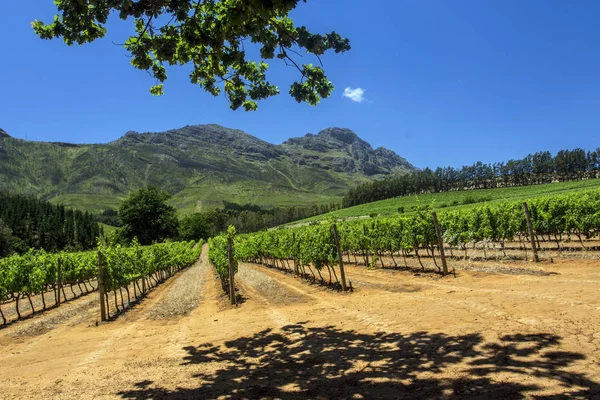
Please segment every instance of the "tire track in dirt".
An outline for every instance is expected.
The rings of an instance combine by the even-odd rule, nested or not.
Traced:
[[[596,280],[584,279],[586,280],[578,279],[570,279],[558,278],[554,276],[553,278],[553,282],[559,283],[570,284],[574,283],[579,284],[585,284],[600,285],[600,280]],[[517,279],[525,281],[533,282],[537,282],[540,280],[530,277],[522,276],[518,276]]]
[[[126,338],[131,335],[133,331],[143,331],[146,326],[139,327],[140,323],[147,325],[146,322],[151,321],[156,312],[155,310],[159,304],[169,297],[170,291],[180,279],[187,279],[188,276],[193,273],[192,268],[200,268],[203,264],[203,257],[206,258],[206,248],[204,248],[200,259],[191,267],[178,273],[152,290],[147,296],[118,316],[116,320],[101,324],[99,328],[110,333],[105,339],[98,344],[97,349],[76,365],[84,370],[94,363],[100,362],[107,352],[113,353],[117,351],[119,346],[127,346],[127,342]],[[187,328],[187,324],[179,324],[183,329]]]
[[[376,316],[335,303],[344,298],[345,294],[339,293],[331,293],[321,288],[313,288],[310,290],[295,278],[260,265],[244,263],[239,265],[242,268],[249,268],[255,271],[263,274],[273,279],[276,283],[309,299],[314,305],[315,311],[320,310],[328,312],[334,311],[363,324],[368,327],[371,326],[383,330],[397,324],[380,316]],[[265,300],[265,306],[271,307],[279,305],[273,303],[263,296]]]
[[[254,301],[259,308],[264,312],[269,319],[279,327],[290,325],[291,323],[284,314],[276,309],[277,305],[272,302],[257,290],[250,284],[245,283],[240,279],[237,280],[237,285],[242,292],[243,293],[249,295],[244,306],[245,307],[252,305],[247,303]]]
[[[279,327],[290,325],[291,321],[286,316],[279,308],[283,308],[287,305],[299,302],[304,303],[311,300],[304,292],[297,290],[292,290],[293,295],[287,296],[290,292],[289,288],[284,285],[278,280],[258,270],[251,267],[246,263],[240,263],[238,269],[236,276],[236,283],[242,294],[247,296],[242,307],[248,307],[257,308],[266,314],[267,317]]]
[[[511,281],[509,287],[514,288],[516,284],[532,285],[529,292],[521,290],[510,289],[510,290],[478,287],[471,279],[462,281],[463,287],[460,279],[446,278],[424,277],[416,279],[411,276],[402,275],[378,274],[375,270],[368,271],[352,265],[348,270],[355,282],[376,282],[376,285],[393,287],[404,283],[398,282],[402,276],[411,281],[408,285],[422,288],[410,295],[415,298],[449,307],[455,312],[472,314],[477,317],[473,322],[483,323],[500,328],[502,325],[511,324],[522,327],[527,330],[534,329],[557,333],[557,325],[563,319],[566,305],[577,313],[571,316],[576,322],[562,326],[559,331],[575,340],[581,341],[582,336],[588,343],[600,307],[578,299],[535,293],[537,283],[542,283],[559,286],[557,293],[561,293],[560,287],[570,287],[561,279],[557,280],[555,276],[536,277],[524,276],[510,276],[505,278]],[[530,303],[530,308],[533,301],[538,309],[537,315],[533,315],[522,307],[523,303]],[[556,308],[563,310],[556,315]],[[448,295],[456,291],[456,295]],[[547,289],[544,285],[541,290]],[[577,330],[571,327],[578,326]]]
[[[117,352],[118,346],[126,342],[125,338],[133,332],[140,329],[139,323],[149,319],[151,315],[153,308],[165,298],[168,294],[170,289],[178,279],[184,278],[187,270],[169,279],[150,292],[149,294],[133,307],[127,310],[114,321],[101,324],[101,329],[110,330],[110,335],[98,344],[97,349],[76,365],[84,372],[90,365],[100,361],[107,352]]]
[[[569,298],[561,298],[554,296],[537,294],[529,292],[511,290],[510,295],[516,295],[529,300],[533,299],[537,300],[553,302],[558,304],[584,308],[589,310],[598,311],[596,306],[586,303],[582,301]],[[422,282],[423,285],[444,289],[448,289],[463,292],[474,292],[492,294],[501,294],[506,293],[506,290],[500,289],[478,288],[467,288],[460,286],[448,284],[437,284],[429,282]]]
[[[419,282],[407,284],[395,282],[390,284],[390,279],[383,276],[375,276],[371,274],[359,273],[361,279],[366,278],[364,281],[372,284],[369,289],[381,292],[398,293],[405,293],[416,299],[443,305],[448,308],[470,313],[479,317],[479,322],[486,320],[494,324],[505,324],[509,322],[538,329],[543,327],[548,330],[554,329],[552,321],[545,322],[535,318],[530,318],[526,315],[518,315],[520,303],[513,300],[507,304],[503,303],[496,305],[487,302],[480,297],[472,299],[438,295],[426,289],[437,289],[444,293],[458,292],[471,295],[484,294],[505,294],[502,289],[468,288],[449,283]],[[320,288],[311,288],[303,284],[294,277],[266,267],[254,264],[242,264],[247,267],[271,277],[279,284],[290,290],[308,297],[315,303],[315,310],[322,310],[326,312],[334,311],[351,319],[380,330],[386,330],[393,326],[401,329],[402,325],[377,314],[377,310],[368,313],[355,309],[351,302],[340,301],[344,295],[329,293]],[[516,291],[510,291],[511,295],[516,295],[529,301],[532,299],[539,300],[543,303],[556,303],[573,307],[580,306],[584,308],[596,310],[595,307],[577,300],[563,299],[553,296]],[[398,285],[406,286],[406,290],[398,290]],[[355,278],[353,282],[362,282]],[[566,329],[571,334],[576,334]]]
[[[172,319],[177,322],[177,331],[169,331],[169,340],[164,349],[165,356],[169,357],[184,358],[187,354],[182,345],[193,345],[195,338],[192,332],[192,327],[200,321],[213,321],[215,316],[220,312],[222,307],[219,299],[221,296],[221,289],[218,283],[214,269],[209,263],[207,254],[209,249],[205,243],[197,268],[201,269],[200,275],[203,282],[201,286],[201,293],[199,306],[186,316]]]
[[[443,283],[438,283],[422,280],[418,282],[407,284],[399,282],[390,283],[389,277],[377,276],[361,271],[361,267],[352,266],[349,268],[352,277],[358,275],[361,279],[354,279],[353,282],[366,282],[384,287],[388,287],[388,291],[394,291],[394,287],[401,285],[409,287],[432,287],[445,290],[452,290],[458,292],[473,292],[493,294],[499,294],[507,292],[502,289],[497,289],[470,287],[465,287],[447,282]],[[510,294],[519,296],[524,298],[555,302],[559,304],[585,308],[590,310],[598,311],[597,306],[583,302],[583,301],[574,299],[547,295],[543,295],[530,292],[510,290]],[[526,277],[514,277],[518,280],[526,280],[532,283],[537,283],[544,279],[548,279],[549,277],[538,278]],[[450,278],[439,278],[437,282],[445,282],[442,280]],[[415,290],[415,296],[420,294]],[[445,301],[451,301],[454,299],[445,299]],[[558,283],[563,283],[560,281],[552,281]],[[600,281],[596,283],[600,284]]]

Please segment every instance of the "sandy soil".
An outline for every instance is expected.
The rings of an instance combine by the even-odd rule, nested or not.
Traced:
[[[77,309],[54,325],[50,321],[62,307],[0,330],[0,397],[4,399],[20,398],[58,398],[62,399],[237,398],[325,399],[330,398],[477,398],[488,399],[565,398],[600,399],[600,260],[557,260],[535,266],[551,275],[513,274],[473,270],[459,270],[456,278],[394,270],[373,270],[349,265],[346,272],[356,291],[343,294],[261,266],[241,263],[236,285],[243,302],[237,307],[229,306],[211,267],[207,264],[205,251],[199,263],[167,282],[114,321],[96,326],[97,304],[84,298],[70,302],[67,307]],[[40,331],[26,328],[44,319],[46,328]],[[166,303],[179,302],[185,305],[174,311]]]
[[[36,313],[43,312],[43,298],[48,309],[56,307],[56,292],[50,290],[45,292],[43,296],[39,295],[31,296],[32,303],[29,303],[28,298],[21,298],[19,304],[20,313],[23,318],[31,317],[33,313],[30,305],[33,304]],[[75,285],[65,285],[61,290],[61,301],[63,306],[71,301],[80,297],[90,295],[97,289],[97,285],[96,280],[85,284]],[[16,301],[13,299],[1,304],[2,311],[9,324],[17,320]]]

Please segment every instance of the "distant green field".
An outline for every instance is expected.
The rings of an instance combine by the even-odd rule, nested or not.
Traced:
[[[99,224],[102,226],[105,235],[108,235],[114,233],[117,229],[117,227],[116,227],[102,223]]]
[[[345,218],[367,216],[372,214],[383,215],[389,215],[398,214],[398,209],[402,207],[405,212],[410,212],[419,204],[433,204],[435,209],[448,208],[454,209],[467,206],[471,204],[507,200],[520,200],[538,197],[545,195],[579,191],[600,188],[600,178],[582,181],[553,183],[549,184],[518,187],[459,191],[400,197],[360,205],[336,211],[331,214],[338,218]],[[330,214],[324,214],[288,224],[294,225],[326,218]]]
[[[109,207],[115,210],[119,208],[123,199],[112,195],[105,195],[97,194],[99,195],[85,194],[63,194],[55,197],[49,200],[50,203],[55,204],[60,204],[66,207],[94,213],[100,213]]]
[[[310,192],[297,190],[293,191],[285,187],[276,187],[268,182],[254,181],[241,181],[229,183],[217,183],[213,181],[206,181],[194,185],[180,191],[172,197],[169,203],[175,207],[180,215],[206,211],[223,206],[223,200],[241,204],[254,204],[266,208],[270,208],[274,206],[304,206],[316,204],[325,204],[331,202],[338,202],[340,198],[331,194],[315,194]],[[322,192],[319,188],[315,188],[315,192]]]

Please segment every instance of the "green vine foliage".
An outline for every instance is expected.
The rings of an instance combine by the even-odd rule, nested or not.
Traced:
[[[51,253],[41,250],[31,250],[22,255],[13,255],[9,257],[0,259],[0,301],[8,300],[12,298],[36,295],[56,287],[58,283],[58,263],[60,258],[61,266],[61,281],[63,285],[71,285],[97,279],[98,275],[98,252],[94,251],[71,253],[64,252],[58,253]],[[172,242],[143,247],[135,242],[131,246],[125,247],[119,245],[113,246],[99,246],[98,250],[103,254],[103,275],[107,290],[114,290],[127,285],[136,279],[159,271],[163,271],[172,267],[177,270],[187,267],[197,260],[201,251],[201,244],[194,246],[195,242]]]
[[[197,260],[201,252],[201,243],[197,245],[195,241],[183,242],[169,242],[156,244],[148,246],[141,246],[135,239],[130,246],[105,246],[99,245],[98,251],[102,254],[103,280],[106,292],[125,287],[137,280],[161,272],[166,272],[170,274],[190,266]]]
[[[62,283],[66,285],[74,284],[95,278],[97,274],[96,257],[96,252],[60,253],[50,253],[43,250],[30,250],[22,255],[14,255],[0,260],[0,300],[20,296],[35,295],[55,287],[58,282],[58,262],[60,258],[62,265]]]
[[[431,213],[433,209],[428,205],[421,205],[413,213],[363,220],[337,222],[342,253],[372,254],[370,265],[375,264],[382,253],[414,252],[418,255],[419,249],[427,249],[433,252],[437,245],[437,239]],[[334,267],[339,261],[331,229],[332,219],[313,226],[272,230],[237,236],[235,258],[267,264],[272,260],[294,260],[297,265],[311,265],[319,271],[325,266]],[[497,202],[450,211],[441,211],[438,215],[444,242],[450,245],[465,249],[468,244],[482,241],[499,242],[514,240],[518,236],[528,236],[527,227],[522,202]],[[533,199],[528,202],[536,235],[548,241],[564,235],[572,235],[588,239],[600,236],[600,189],[576,194],[556,195]],[[226,236],[213,238],[209,255],[218,270],[227,268],[227,251]]]
[[[105,36],[107,21],[113,14],[124,20],[133,19],[136,33],[125,41],[124,47],[132,55],[131,64],[138,69],[148,71],[157,81],[150,91],[153,95],[163,94],[163,83],[167,78],[167,66],[191,65],[190,81],[215,96],[225,93],[233,110],[243,107],[246,111],[257,110],[258,101],[279,94],[279,88],[267,80],[268,61],[276,58],[298,70],[301,79],[290,86],[289,94],[298,101],[314,105],[331,94],[333,87],[320,65],[300,64],[294,59],[302,53],[313,55],[320,63],[320,56],[329,51],[342,53],[350,49],[350,42],[337,33],[315,34],[303,26],[296,26],[289,16],[290,12],[298,6],[299,0],[155,0],[151,1],[119,0],[54,0],[59,14],[48,24],[36,20],[31,24],[35,32],[42,39],[62,38],[67,45],[89,43]]]
[[[229,260],[228,241],[232,240],[233,262],[233,268],[234,276],[238,270],[238,259],[240,258],[238,248],[238,242],[235,227],[229,226],[226,234],[220,235],[210,239],[208,243],[209,247],[208,254],[208,259],[215,268],[218,276],[220,278],[223,290],[228,294],[229,288]]]

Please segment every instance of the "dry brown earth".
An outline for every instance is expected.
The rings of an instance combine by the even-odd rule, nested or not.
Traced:
[[[291,399],[328,398],[470,398],[495,399],[554,398],[600,398],[600,260],[548,261],[534,268],[554,275],[496,273],[475,269],[458,271],[457,278],[390,270],[371,270],[349,265],[346,272],[356,291],[344,294],[304,282],[292,276],[257,265],[241,264],[237,284],[243,303],[237,307],[228,306],[204,252],[200,262],[153,291],[149,297],[113,321],[96,326],[97,300],[83,297],[54,310],[0,330],[0,398],[124,399],[173,398],[272,398]],[[523,268],[524,262],[502,264],[504,268]]]

